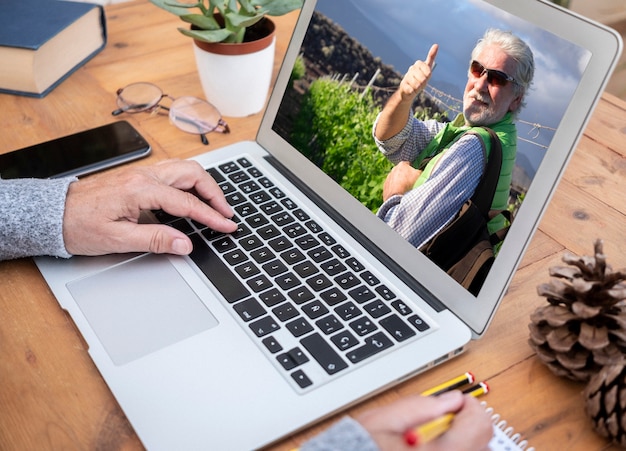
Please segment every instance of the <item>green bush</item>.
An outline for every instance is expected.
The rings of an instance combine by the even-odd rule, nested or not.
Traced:
[[[296,119],[293,132],[294,143],[299,150],[345,189],[371,210],[376,211],[382,202],[382,185],[392,166],[378,150],[372,136],[372,127],[378,111],[369,91],[364,94],[351,90],[348,86],[329,79],[320,79],[313,82],[303,101],[300,113]]]

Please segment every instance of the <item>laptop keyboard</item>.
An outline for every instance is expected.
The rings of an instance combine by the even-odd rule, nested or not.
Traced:
[[[221,187],[229,203],[236,212],[237,231],[231,234],[216,232],[197,222],[172,216],[162,211],[155,212],[156,219],[186,233],[194,244],[191,259],[228,302],[240,324],[298,391],[314,388],[373,356],[407,341],[418,337],[430,328],[421,316],[399,298],[366,263],[352,255],[330,231],[325,230],[245,157],[207,170]]]

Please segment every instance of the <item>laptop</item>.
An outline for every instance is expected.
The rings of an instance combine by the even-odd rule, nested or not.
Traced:
[[[139,254],[61,259],[37,258],[36,263],[63,309],[67,310],[89,346],[89,354],[147,449],[260,449],[462,353],[469,341],[480,337],[487,329],[621,52],[622,41],[615,32],[547,2],[535,0],[449,0],[443,14],[440,1],[362,0],[305,0],[255,142],[242,142],[195,157],[216,178],[236,212],[240,227],[234,235],[221,235],[183,218],[173,218],[163,212],[149,212],[149,218],[189,232],[195,246],[191,257]],[[509,232],[478,295],[472,295],[375,216],[373,209],[322,170],[323,165],[294,144],[294,136],[309,144],[338,123],[335,119],[302,125],[301,115],[316,80],[342,85],[342,92],[358,95],[376,111],[414,60],[424,58],[431,43],[440,43],[437,66],[426,95],[432,110],[453,115],[466,81],[470,50],[487,28],[511,29],[531,46],[537,66],[534,86],[518,121],[519,146],[514,189],[522,201]],[[371,146],[371,123],[344,155]],[[335,141],[355,128],[343,126]]]

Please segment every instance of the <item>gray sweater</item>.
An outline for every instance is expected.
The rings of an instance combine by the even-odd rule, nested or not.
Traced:
[[[40,255],[49,255],[67,258],[71,255],[66,251],[63,238],[63,219],[67,190],[70,183],[77,179],[71,177],[57,179],[20,179],[0,180],[0,260]]]
[[[48,180],[34,179],[0,180],[0,260],[4,260],[30,256],[47,255],[68,258],[72,256],[65,249],[63,237],[63,219],[67,190],[74,177]],[[359,423],[349,417],[345,417],[330,428],[301,446],[301,451],[375,451],[379,449],[372,439]]]

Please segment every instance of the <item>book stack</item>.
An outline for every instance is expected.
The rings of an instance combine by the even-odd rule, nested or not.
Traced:
[[[43,97],[101,50],[105,46],[107,37],[104,12],[102,6],[94,4],[55,0],[1,0],[0,5],[0,92],[37,97]]]

